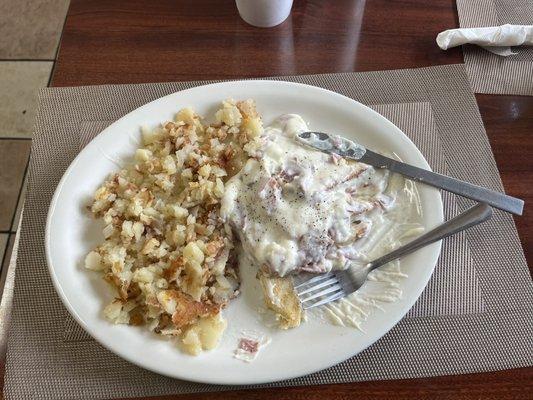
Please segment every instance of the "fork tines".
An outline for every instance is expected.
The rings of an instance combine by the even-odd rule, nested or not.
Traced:
[[[329,303],[345,296],[343,289],[334,273],[329,273],[317,276],[306,281],[294,287],[304,309],[308,309]]]

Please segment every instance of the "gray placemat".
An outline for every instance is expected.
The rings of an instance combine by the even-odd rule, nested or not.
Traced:
[[[466,68],[474,93],[502,94],[533,95],[533,47],[514,47],[513,50],[519,54],[503,57],[493,54],[475,45],[463,46]],[[533,25],[533,2],[529,0],[457,0],[457,6],[459,18],[459,24],[461,28],[499,26],[504,24]]]
[[[45,89],[41,92],[40,105],[29,172],[29,187],[22,227],[15,288],[12,322],[8,343],[5,392],[7,399],[101,398],[143,396],[233,389],[237,387],[196,384],[163,377],[132,365],[116,356],[85,335],[70,318],[53,289],[46,269],[43,238],[46,214],[54,189],[68,165],[87,141],[109,123],[141,105],[162,96],[203,82],[176,83]],[[493,370],[531,365],[533,358],[530,350],[533,327],[531,304],[533,297],[531,280],[512,218],[507,214],[496,212],[492,220],[446,243],[435,273],[423,295],[406,318],[374,345],[359,355],[334,367],[305,377],[256,387],[320,384],[382,379],[409,378]],[[286,77],[279,79],[310,84],[326,88],[371,105],[396,123],[413,139],[436,170],[497,190],[503,189],[463,64],[410,70]],[[470,202],[445,194],[445,212],[450,216],[466,209]]]

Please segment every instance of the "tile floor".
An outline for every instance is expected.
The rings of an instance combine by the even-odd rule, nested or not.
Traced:
[[[0,268],[0,295],[3,288],[14,240],[25,195],[26,172],[30,153],[32,132],[37,108],[37,94],[39,89],[48,85],[58,49],[62,30],[70,0],[0,0],[0,7]]]

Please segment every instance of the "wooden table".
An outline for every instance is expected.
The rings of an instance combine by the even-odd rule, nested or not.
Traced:
[[[65,26],[52,81],[52,86],[61,86],[216,79],[409,68],[463,62],[460,48],[443,52],[435,44],[436,33],[458,25],[455,2],[451,0],[296,0],[291,17],[280,26],[269,29],[252,28],[239,19],[233,0],[72,0]],[[266,399],[275,397],[279,399],[369,398],[422,399],[445,398],[478,399],[530,399],[533,392],[533,367],[500,372],[420,379],[372,382],[179,396],[188,399],[231,399],[235,398]],[[527,203],[524,216],[515,220],[530,266],[533,255],[533,159],[533,97],[476,95],[507,193],[524,199]]]

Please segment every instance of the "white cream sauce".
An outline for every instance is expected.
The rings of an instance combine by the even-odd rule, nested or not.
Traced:
[[[413,183],[387,171],[312,149],[295,139],[297,133],[309,130],[301,116],[290,114],[279,117],[264,133],[263,140],[264,144],[257,157],[249,159],[241,171],[227,182],[221,209],[222,216],[238,233],[243,249],[257,265],[268,268],[272,273],[282,276],[304,272],[323,273],[333,269],[361,266],[396,247],[407,238],[422,231],[418,194]],[[398,300],[402,294],[398,283],[406,276],[401,272],[399,262],[394,262],[371,273],[368,282],[356,293],[331,305],[319,308],[317,312],[335,324],[361,328],[361,323],[381,304]]]
[[[306,271],[317,273],[327,272],[333,268],[342,269],[365,256],[359,249],[367,236],[383,224],[383,214],[394,205],[395,199],[385,194],[389,173],[385,170],[377,170],[370,166],[311,149],[295,140],[296,134],[308,129],[301,116],[290,114],[278,118],[273,125],[265,130],[262,157],[250,159],[241,171],[227,183],[222,204],[222,214],[238,232],[244,249],[259,265],[268,267],[275,275],[284,276],[289,273]]]

